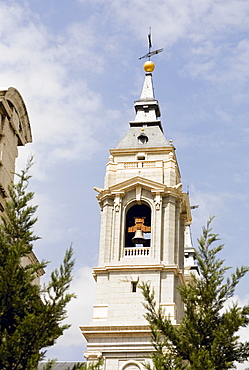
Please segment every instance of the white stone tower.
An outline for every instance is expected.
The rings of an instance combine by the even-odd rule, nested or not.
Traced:
[[[103,370],[143,370],[143,364],[152,350],[148,325],[144,317],[143,297],[137,285],[143,281],[149,282],[155,291],[157,302],[170,317],[173,323],[178,324],[183,314],[183,308],[177,287],[184,282],[184,240],[185,228],[192,222],[188,195],[182,191],[181,179],[174,146],[166,139],[163,133],[158,102],[155,98],[152,80],[153,63],[151,61],[145,68],[145,79],[140,99],[134,103],[136,114],[135,119],[129,123],[130,127],[126,135],[110,153],[109,161],[107,165],[104,188],[95,188],[101,209],[101,228],[98,266],[93,271],[97,286],[96,299],[91,325],[80,328],[88,343],[85,356],[89,361],[101,357],[104,361]]]

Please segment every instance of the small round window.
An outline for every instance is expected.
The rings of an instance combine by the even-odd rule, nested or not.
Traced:
[[[143,133],[142,133],[137,137],[139,138],[137,138],[139,143],[142,144],[144,144],[148,142],[148,137]]]

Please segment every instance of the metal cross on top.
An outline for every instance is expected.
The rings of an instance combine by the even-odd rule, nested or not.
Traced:
[[[163,51],[163,48],[152,51],[151,50],[152,46],[151,35],[151,28],[150,28],[148,36],[148,41],[149,49],[148,53],[147,53],[138,59],[148,58],[150,61],[150,57],[159,53]]]

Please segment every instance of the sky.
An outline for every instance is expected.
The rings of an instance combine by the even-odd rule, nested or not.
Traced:
[[[85,343],[78,326],[90,323],[94,298],[94,281],[91,274],[92,267],[97,266],[98,254],[100,212],[93,186],[102,187],[110,148],[114,148],[128,129],[135,115],[133,104],[140,96],[144,77],[143,62],[138,58],[148,51],[147,34],[151,26],[153,48],[164,48],[163,52],[153,58],[156,65],[153,77],[156,98],[159,100],[165,137],[173,140],[181,173],[184,191],[189,191],[191,204],[200,206],[193,211],[192,235],[194,246],[208,218],[214,214],[213,230],[218,233],[225,246],[221,256],[232,269],[243,264],[249,265],[248,219],[249,203],[249,30],[249,0],[156,0],[152,2],[147,0],[35,0],[25,1],[0,0],[0,90],[13,86],[21,93],[27,108],[31,124],[33,143],[20,148],[16,171],[22,169],[31,153],[35,155],[30,190],[35,191],[35,203],[39,204],[38,219],[35,232],[43,238],[35,243],[35,252],[38,258],[51,261],[44,279],[49,278],[50,271],[60,264],[66,249],[72,242],[76,260],[72,289],[79,297],[69,304],[67,322],[73,325],[48,352],[48,357],[56,357],[61,361],[82,361]],[[239,302],[248,303],[248,275],[242,279],[236,292]],[[249,329],[243,329],[242,338],[249,338]],[[238,365],[238,369],[245,369],[246,365]]]

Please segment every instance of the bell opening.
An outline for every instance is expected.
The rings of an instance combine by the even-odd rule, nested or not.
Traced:
[[[151,211],[150,207],[144,204],[139,205],[137,204],[130,208],[127,212],[126,217],[126,225],[125,242],[125,246],[130,248],[135,247],[150,247],[151,233]]]

